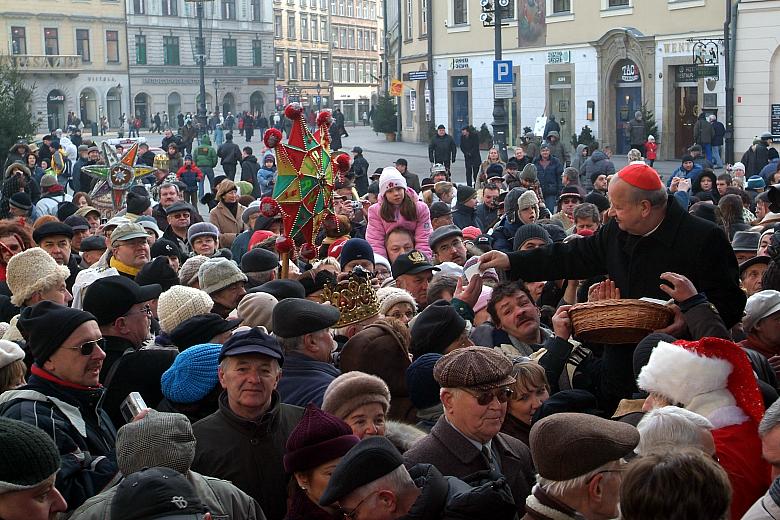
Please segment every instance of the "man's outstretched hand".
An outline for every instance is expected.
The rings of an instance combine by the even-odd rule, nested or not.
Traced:
[[[511,267],[508,255],[503,252],[494,250],[486,253],[480,256],[480,261],[479,270],[484,271],[489,268],[494,268],[498,270],[509,270]]]

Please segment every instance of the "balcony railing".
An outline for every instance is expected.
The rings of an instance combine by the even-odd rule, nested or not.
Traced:
[[[80,55],[2,55],[0,58],[0,63],[15,65],[21,72],[40,73],[48,73],[52,74],[61,73],[76,73],[82,70],[82,59]]]

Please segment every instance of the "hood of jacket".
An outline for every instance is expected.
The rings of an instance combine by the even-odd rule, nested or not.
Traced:
[[[553,130],[549,132],[548,131],[547,137],[554,137],[558,138],[559,141],[560,139],[560,135],[558,131]]]
[[[201,139],[201,145],[204,146],[209,146],[211,145],[211,141],[208,135],[206,134],[205,133]]]
[[[504,203],[505,203],[505,218],[511,223],[515,223],[518,207],[518,202],[521,195],[527,190],[521,187],[515,187],[506,195]]]
[[[597,150],[592,153],[591,158],[592,162],[596,162],[601,161],[608,160],[608,158],[606,154],[600,150]]]

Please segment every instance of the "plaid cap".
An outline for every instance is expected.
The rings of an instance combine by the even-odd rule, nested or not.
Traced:
[[[477,390],[486,390],[514,384],[516,380],[512,375],[512,363],[507,357],[493,349],[484,347],[475,346],[455,350],[442,357],[434,367],[434,377],[442,388],[467,388]]]

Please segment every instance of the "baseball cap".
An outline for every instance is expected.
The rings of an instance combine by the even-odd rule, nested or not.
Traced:
[[[745,307],[745,315],[743,319],[743,328],[746,333],[750,333],[755,325],[761,320],[775,313],[780,311],[780,292],[773,290],[763,290],[754,294],[748,298]]]
[[[400,276],[406,274],[415,274],[426,271],[438,271],[441,269],[432,265],[424,254],[417,250],[413,250],[399,255],[393,263],[391,268],[392,276],[397,279]]]
[[[220,362],[226,357],[248,354],[258,354],[277,359],[281,367],[284,361],[284,356],[280,345],[276,338],[264,332],[258,328],[254,328],[247,331],[237,333],[233,335],[223,344],[219,357]]]
[[[145,520],[149,519],[184,520],[202,520],[206,509],[192,485],[180,472],[169,468],[158,467],[143,469],[128,476],[118,484],[110,505],[111,518],[115,520]]]
[[[112,247],[118,242],[125,241],[137,238],[146,238],[148,235],[145,229],[141,225],[133,223],[129,223],[116,226],[118,227],[111,232],[110,240]]]

